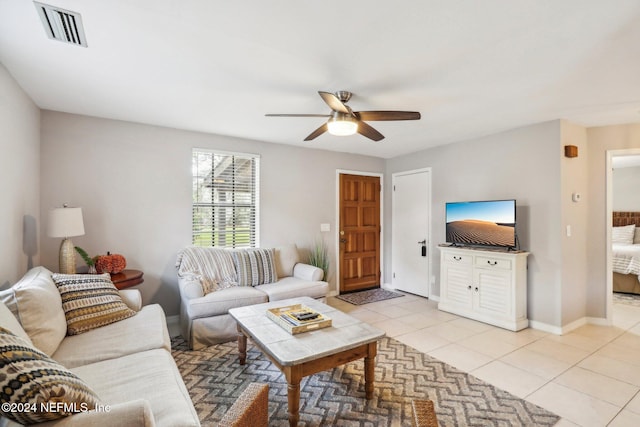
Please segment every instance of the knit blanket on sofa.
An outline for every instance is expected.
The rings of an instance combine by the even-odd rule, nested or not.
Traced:
[[[202,247],[191,246],[185,248],[178,253],[176,264],[177,273],[179,277],[194,280],[198,280],[201,284],[205,294],[216,290],[223,289],[233,286],[237,286],[237,276],[232,256],[231,251],[220,248]]]

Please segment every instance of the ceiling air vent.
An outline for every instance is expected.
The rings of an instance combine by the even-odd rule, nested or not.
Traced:
[[[47,34],[49,38],[75,45],[87,47],[84,31],[80,14],[42,3],[34,2]]]

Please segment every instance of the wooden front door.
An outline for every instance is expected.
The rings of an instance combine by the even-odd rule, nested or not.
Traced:
[[[380,196],[381,188],[380,177],[340,174],[340,221],[339,228],[340,254],[340,293],[362,290],[380,286]]]

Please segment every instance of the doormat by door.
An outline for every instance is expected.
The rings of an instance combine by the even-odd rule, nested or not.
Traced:
[[[403,297],[404,295],[400,293],[378,288],[374,289],[357,292],[335,296],[337,298],[350,303],[354,305],[359,305],[376,302],[399,297]]]

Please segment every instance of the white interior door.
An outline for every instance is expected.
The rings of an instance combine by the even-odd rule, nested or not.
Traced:
[[[429,168],[419,170],[393,174],[392,179],[393,192],[392,205],[392,286],[396,289],[427,297],[430,293],[430,242],[431,182],[431,176]]]

